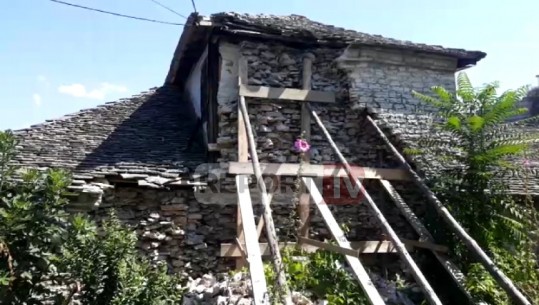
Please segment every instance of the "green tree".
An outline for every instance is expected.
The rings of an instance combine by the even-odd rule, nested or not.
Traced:
[[[12,132],[0,132],[0,299],[7,304],[40,304],[43,296],[49,292],[46,284],[57,275],[57,265],[55,261],[61,245],[61,239],[65,232],[64,226],[66,217],[63,207],[67,202],[65,198],[66,191],[70,181],[67,174],[59,170],[50,170],[43,172],[35,170],[20,171],[9,163],[15,155],[17,142]]]
[[[511,118],[526,113],[527,109],[518,107],[518,102],[526,95],[528,88],[524,87],[497,94],[498,83],[488,84],[476,90],[465,73],[460,73],[457,78],[456,95],[441,87],[432,87],[432,96],[413,91],[413,95],[434,108],[434,119],[430,133],[439,135],[420,140],[419,149],[407,151],[425,156],[435,156],[435,163],[424,159],[422,163],[427,166],[434,189],[458,220],[478,242],[483,248],[487,249],[504,271],[517,282],[530,298],[537,298],[537,293],[533,290],[539,290],[536,260],[532,248],[532,240],[537,233],[536,211],[531,203],[509,195],[507,181],[503,180],[505,172],[515,169],[514,159],[525,155],[529,150],[531,144],[539,142],[539,135],[527,132],[514,127],[538,120],[536,116],[516,123],[509,123]],[[497,304],[506,304],[507,300],[505,294],[499,294],[497,288],[480,278],[490,278],[482,268],[475,264],[460,244],[454,243],[455,255],[465,271],[469,271],[471,290],[482,299]],[[445,233],[445,240],[453,237]]]

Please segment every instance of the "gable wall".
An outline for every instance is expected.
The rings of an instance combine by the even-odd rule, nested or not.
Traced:
[[[397,165],[384,146],[367,127],[360,114],[351,110],[353,105],[350,101],[349,78],[345,70],[339,68],[335,61],[342,53],[341,49],[320,48],[304,50],[271,43],[258,43],[245,41],[239,44],[222,43],[219,48],[222,59],[221,74],[218,94],[219,112],[219,133],[218,142],[221,154],[220,162],[224,169],[229,161],[237,161],[237,105],[238,95],[237,82],[238,60],[241,55],[248,59],[248,84],[276,87],[301,88],[302,78],[302,59],[308,54],[314,54],[312,85],[312,89],[336,92],[337,104],[314,105],[319,115],[350,164],[355,165],[390,168]],[[300,104],[293,102],[281,102],[277,100],[259,100],[247,98],[251,123],[254,128],[260,162],[277,163],[298,163],[298,156],[292,149],[295,138],[300,135]],[[363,203],[359,205],[331,206],[339,222],[348,224],[350,231],[348,235],[350,240],[375,240],[383,238],[381,228],[367,206]],[[282,177],[280,190],[288,186],[289,195],[276,196],[272,205],[276,227],[280,234],[280,240],[293,239],[297,219],[294,214],[292,187],[294,183],[294,177]],[[366,182],[370,194],[384,212],[387,218],[403,237],[414,238],[414,234],[392,205],[376,181]],[[338,159],[318,128],[313,121],[311,136],[311,162],[317,164],[336,164]],[[320,216],[316,215],[312,209],[313,215],[311,237],[321,239],[331,237]],[[235,192],[234,180],[230,177],[221,183],[222,189],[232,193]],[[253,185],[252,193],[257,191]]]

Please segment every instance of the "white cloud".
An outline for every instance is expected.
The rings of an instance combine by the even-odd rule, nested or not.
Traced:
[[[63,85],[58,87],[58,92],[76,97],[101,100],[105,99],[109,94],[116,93],[121,93],[126,92],[129,90],[124,86],[107,83],[101,83],[99,87],[89,90],[82,84],[75,83],[70,85]]]
[[[34,93],[32,97],[33,99],[34,105],[37,107],[41,106],[42,102],[42,98],[39,94],[35,93]]]

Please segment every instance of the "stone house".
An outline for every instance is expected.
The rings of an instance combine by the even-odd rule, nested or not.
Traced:
[[[171,269],[195,275],[210,271],[226,270],[231,260],[220,257],[221,244],[233,242],[237,234],[237,209],[233,176],[226,173],[230,162],[238,161],[237,114],[239,59],[247,59],[247,85],[302,89],[302,63],[306,57],[312,61],[311,89],[335,94],[335,103],[313,105],[350,164],[381,169],[395,169],[398,163],[364,119],[365,110],[373,115],[396,146],[402,148],[413,144],[424,130],[424,116],[417,113],[425,107],[411,96],[411,90],[426,92],[434,85],[455,89],[455,72],[474,66],[486,53],[408,42],[344,29],[312,21],[302,16],[293,15],[285,17],[221,13],[205,17],[193,14],[189,17],[176,49],[164,84],[135,96],[45,122],[16,132],[20,140],[17,164],[28,167],[69,169],[74,173],[72,187],[78,194],[70,208],[75,211],[88,211],[97,218],[104,217],[110,208],[116,209],[120,219],[135,227],[141,238],[140,248],[155,260],[167,260]],[[256,98],[249,98],[250,119],[255,130],[260,161],[267,163],[298,163],[298,156],[290,149],[301,132],[301,107],[299,103],[263,102]],[[384,240],[380,225],[365,205],[332,206],[337,219],[348,224],[350,240]],[[417,239],[416,234],[387,197],[376,179],[367,179],[364,185],[402,238]],[[311,164],[334,164],[337,159],[318,128],[311,124]],[[281,240],[293,239],[296,233],[291,204],[277,204],[274,208],[274,220]],[[393,183],[419,216],[426,210],[424,204],[411,182],[403,180]],[[210,162],[222,176],[209,203],[201,199],[211,183],[208,172]],[[322,220],[313,212],[309,236],[320,239],[330,237]],[[293,185],[294,177],[282,178],[283,185]],[[280,202],[291,202],[290,195],[285,193]]]

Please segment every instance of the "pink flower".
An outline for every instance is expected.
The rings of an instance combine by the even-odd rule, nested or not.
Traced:
[[[530,165],[530,161],[527,159],[525,159],[523,163],[523,164],[525,167],[529,167]]]
[[[295,150],[301,153],[305,153],[305,152],[309,151],[310,147],[309,143],[306,140],[302,139],[297,139],[294,144],[294,148],[297,149]]]

